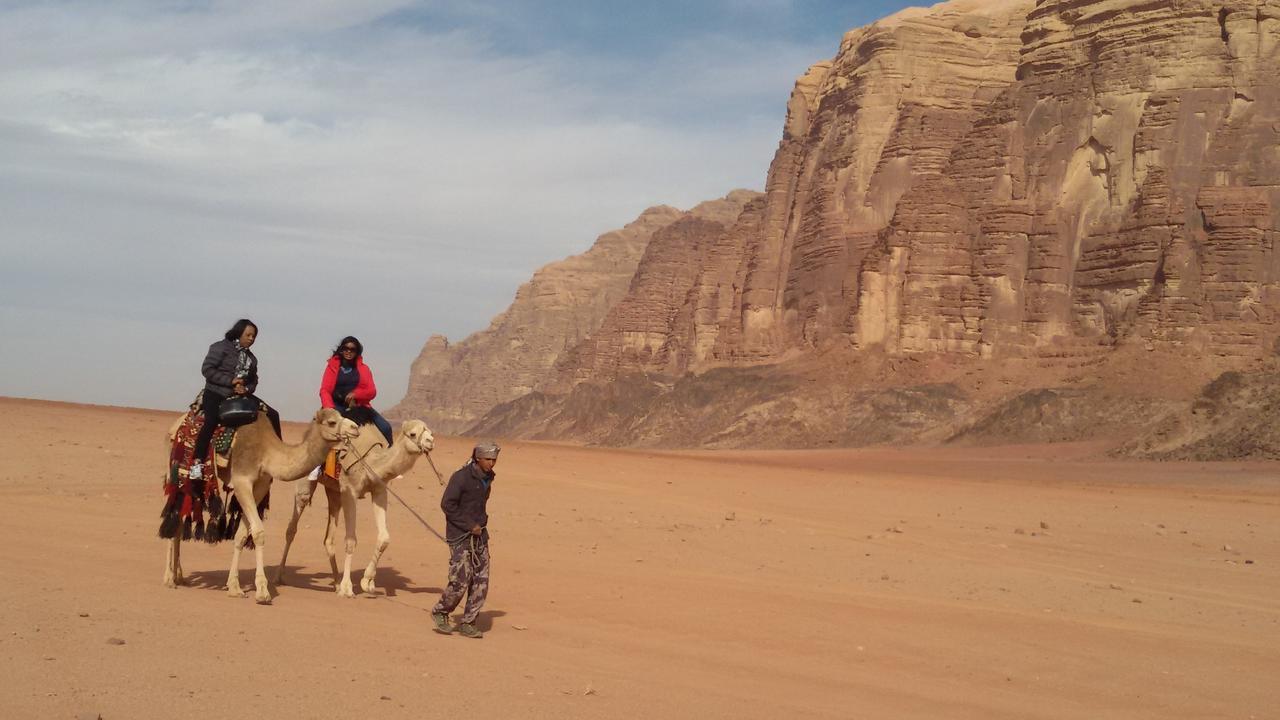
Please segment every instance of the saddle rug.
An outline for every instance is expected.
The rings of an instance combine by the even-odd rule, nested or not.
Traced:
[[[179,423],[173,437],[163,489],[166,500],[162,510],[159,537],[166,539],[178,538],[215,543],[232,539],[241,520],[241,512],[238,502],[215,479],[226,479],[227,462],[234,434],[234,428],[220,427],[215,430],[211,444],[211,456],[203,459],[206,470],[202,480],[190,480],[190,467],[195,462],[194,445],[206,418],[201,409],[202,393],[197,396]],[[259,505],[260,515],[265,517],[269,495]]]

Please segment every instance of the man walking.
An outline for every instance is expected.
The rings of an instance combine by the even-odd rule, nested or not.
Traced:
[[[495,475],[494,469],[500,449],[495,442],[481,442],[475,446],[470,461],[452,475],[442,497],[441,506],[446,518],[446,539],[451,548],[448,583],[439,601],[432,609],[432,619],[437,633],[450,634],[455,630],[464,637],[481,638],[484,634],[473,625],[487,595],[490,566],[487,526],[487,502]],[[460,623],[454,628],[449,625],[449,615],[459,604],[466,593],[467,601]]]

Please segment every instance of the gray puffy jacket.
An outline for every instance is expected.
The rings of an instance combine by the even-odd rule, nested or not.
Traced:
[[[233,341],[223,339],[212,344],[202,364],[202,374],[206,380],[205,389],[226,396],[233,394],[232,381],[235,377],[239,353]],[[252,351],[246,350],[249,361],[249,371],[244,381],[248,393],[254,393],[258,382],[257,360]]]

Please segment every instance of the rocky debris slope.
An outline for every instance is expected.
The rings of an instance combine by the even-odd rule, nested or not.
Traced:
[[[1252,373],[1230,371],[1208,384],[1194,401],[1184,404],[1142,427],[1139,435],[1117,449],[1114,454],[1142,458],[1172,460],[1217,460],[1251,458],[1280,459],[1280,368],[1272,364],[1265,371]]]

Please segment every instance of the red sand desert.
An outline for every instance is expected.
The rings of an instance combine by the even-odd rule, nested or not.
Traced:
[[[7,552],[0,640],[0,718],[316,717],[625,718],[1272,718],[1280,716],[1280,465],[1272,463],[1167,464],[1099,461],[1096,446],[746,452],[636,452],[511,442],[503,450],[491,505],[493,581],[479,641],[432,634],[428,613],[446,576],[446,547],[392,500],[392,544],[379,569],[379,596],[342,599],[333,594],[321,543],[323,510],[309,509],[290,557],[291,584],[279,588],[270,607],[225,595],[230,545],[183,544],[187,587],[162,588],[164,544],[157,536],[166,429],[175,413],[0,399],[3,412],[0,541]],[[439,487],[425,462],[391,487],[440,530]],[[267,558],[277,560],[293,486],[278,483],[268,524]],[[446,474],[466,459],[468,440],[440,437],[434,458]],[[357,567],[364,567],[374,533],[369,505],[362,500]],[[241,583],[252,583],[252,554],[245,555]]]

